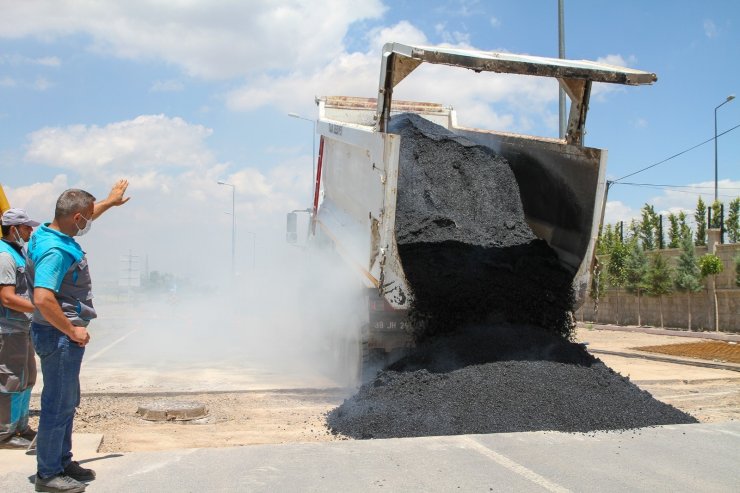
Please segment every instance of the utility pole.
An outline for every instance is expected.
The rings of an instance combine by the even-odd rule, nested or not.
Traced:
[[[714,111],[714,173],[715,177],[714,196],[714,202],[718,201],[718,169],[717,146],[717,111],[720,107],[729,102],[733,100],[736,97],[733,95],[729,95],[724,102],[717,106]]]
[[[559,59],[565,59],[565,45],[564,22],[564,0],[558,0],[558,17]],[[559,138],[564,140],[566,131],[566,106],[565,93],[562,87],[559,87]]]
[[[235,233],[236,229],[235,224],[235,185],[222,181],[216,182],[220,185],[231,187],[232,191],[232,209],[231,213],[232,219],[231,251],[231,265],[232,277],[236,275],[235,264]]]

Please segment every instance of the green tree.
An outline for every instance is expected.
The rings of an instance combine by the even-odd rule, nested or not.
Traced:
[[[679,228],[680,232],[681,238],[687,237],[691,238],[692,233],[690,228],[687,223],[687,216],[685,212],[681,211],[678,215]]]
[[[640,212],[641,214],[640,222],[638,226],[638,237],[642,243],[642,247],[646,250],[655,250],[655,220],[657,216],[652,205],[644,204]]]
[[[673,273],[671,268],[663,255],[656,253],[652,258],[651,264],[648,274],[648,294],[659,297],[660,317],[660,325],[662,329],[664,325],[664,321],[662,305],[662,300],[663,296],[673,291]]]
[[[610,286],[616,288],[616,304],[615,319],[618,326],[620,321],[619,316],[619,289],[624,286],[626,279],[626,264],[629,251],[626,245],[622,242],[616,242],[614,244],[607,263],[607,280]]]
[[[681,230],[678,216],[673,213],[669,213],[668,216],[669,226],[668,237],[669,239],[668,248],[678,248],[680,245],[681,234]]]
[[[677,267],[675,272],[674,283],[677,290],[687,294],[688,331],[692,329],[692,294],[701,291],[703,287],[701,280],[701,273],[699,269],[694,246],[691,235],[687,235],[682,238],[681,247],[681,253],[678,259]]]
[[[723,264],[720,258],[716,254],[706,254],[699,258],[699,269],[703,278],[709,277],[711,278],[712,286],[711,290],[712,294],[714,311],[714,321],[715,331],[719,331],[718,308],[718,304],[716,292],[716,276],[723,271]]]
[[[593,301],[594,307],[594,321],[598,323],[599,321],[598,316],[599,302],[606,292],[606,281],[601,262],[598,257],[594,257],[594,261],[592,269],[591,281],[589,295]]]
[[[632,219],[628,228],[627,232],[623,241],[626,245],[629,242],[634,239],[639,239],[640,231],[640,223],[634,219]]]
[[[736,286],[740,286],[740,254],[739,254],[734,257],[735,268],[736,277],[735,282]]]
[[[706,206],[701,197],[699,197],[697,204],[695,215],[696,230],[695,245],[698,246],[702,246],[706,245],[707,212]]]
[[[711,206],[711,223],[707,226],[714,229],[720,229],[722,226],[722,203],[716,199]]]
[[[615,241],[615,228],[610,224],[608,224],[602,228],[602,229],[597,246],[597,253],[601,255],[608,255]]]
[[[740,243],[740,197],[733,199],[729,204],[727,216],[725,223],[725,229],[727,233],[729,243]]]
[[[649,262],[646,254],[638,241],[633,240],[630,244],[629,254],[627,258],[625,269],[625,287],[629,293],[635,294],[637,301],[637,312],[638,326],[641,326],[641,296],[648,287],[648,280]]]

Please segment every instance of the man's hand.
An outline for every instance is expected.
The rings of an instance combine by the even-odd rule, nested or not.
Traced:
[[[67,335],[72,341],[77,342],[80,346],[84,347],[90,341],[90,336],[88,332],[85,327],[79,326],[73,326],[71,333]]]
[[[107,198],[94,204],[94,207],[92,219],[96,219],[111,207],[122,205],[129,201],[130,197],[123,197],[129,184],[128,180],[120,179],[113,186]]]
[[[90,341],[90,337],[85,327],[73,325],[63,312],[59,304],[53,291],[46,288],[34,287],[33,297],[35,305],[47,321],[58,330],[68,336],[72,341],[77,343],[81,346],[85,346]]]
[[[119,206],[125,204],[131,197],[124,197],[124,195],[128,186],[128,181],[124,179],[120,179],[115,183],[108,196],[107,201],[110,206]]]

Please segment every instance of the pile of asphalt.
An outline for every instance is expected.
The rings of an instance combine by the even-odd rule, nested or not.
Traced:
[[[488,148],[476,144],[414,114],[405,114],[393,117],[389,130],[401,136],[396,221],[396,235],[400,259],[414,296],[413,312],[419,340],[456,330],[460,326],[501,322],[531,324],[567,337],[572,329],[569,313],[573,303],[572,274],[561,266],[554,251],[543,241],[537,238],[526,223],[517,183],[508,162]]]
[[[526,224],[517,183],[507,161],[487,150],[415,115],[394,116],[390,130],[402,136],[396,220],[396,232],[401,262],[414,295],[413,322],[417,324],[417,346],[413,352],[384,370],[341,405],[327,414],[327,424],[334,433],[361,439],[550,430],[573,432],[626,429],[657,425],[695,422],[694,418],[655,399],[593,357],[582,346],[568,341],[572,325],[568,314],[572,306],[572,274],[561,267],[555,254],[544,241],[538,240]]]
[[[695,423],[695,419],[671,406],[660,402],[588,354],[583,347],[534,328],[505,326],[496,328],[482,327],[462,331],[421,344],[412,354],[379,373],[374,380],[362,386],[357,393],[327,415],[327,424],[334,433],[358,439],[533,431],[589,432],[599,430],[619,430],[670,424]]]

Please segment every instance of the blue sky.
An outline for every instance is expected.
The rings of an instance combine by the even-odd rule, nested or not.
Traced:
[[[282,237],[284,211],[306,206],[311,168],[311,123],[287,117],[288,112],[315,117],[314,95],[376,96],[381,44],[388,41],[447,45],[557,57],[557,1],[312,1],[308,0],[79,2],[59,0],[0,1],[0,180],[14,205],[24,207],[41,218],[48,218],[59,191],[79,185],[102,197],[116,177],[130,177],[132,200],[125,211],[111,213],[107,233],[89,241],[109,255],[97,254],[113,266],[121,250],[146,250],[153,264],[175,272],[182,263],[170,242],[190,238],[193,230],[227,257],[230,192],[216,183],[220,178],[235,183],[239,239],[256,230],[263,245]],[[658,83],[643,87],[599,87],[594,90],[587,125],[586,145],[609,149],[608,175],[613,180],[713,137],[714,110],[729,94],[740,94],[740,3],[733,1],[565,1],[566,57],[606,61],[657,73]],[[508,131],[557,136],[557,86],[545,80],[420,70],[398,87],[397,97],[453,104],[463,124]],[[663,211],[694,207],[698,193],[711,200],[714,175],[714,148],[711,142],[627,181],[648,184],[695,185],[690,189],[670,190],[622,185],[611,189],[606,220],[629,219],[647,201]],[[726,202],[740,194],[740,128],[718,139],[720,194]],[[718,110],[719,132],[740,124],[740,100],[734,100]]]

